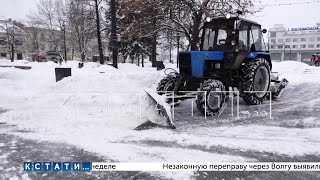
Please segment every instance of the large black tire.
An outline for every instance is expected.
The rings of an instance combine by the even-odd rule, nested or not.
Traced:
[[[250,61],[246,62],[244,66],[243,65],[244,80],[241,91],[241,94],[245,102],[250,105],[257,105],[262,104],[268,94],[269,89],[271,80],[270,75],[270,66],[268,61],[262,58],[257,58],[257,59]]]
[[[197,96],[197,100],[196,101],[198,110],[204,115],[211,116],[217,115],[223,106],[228,100],[228,96],[226,92],[226,88],[224,84],[220,81],[218,80],[210,79],[201,84],[199,91],[200,91]]]
[[[172,76],[167,76],[158,83],[157,90],[158,94],[161,95],[166,94],[166,91],[173,91],[175,86],[176,81],[176,77]]]

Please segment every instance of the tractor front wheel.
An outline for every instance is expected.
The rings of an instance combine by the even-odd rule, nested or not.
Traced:
[[[161,95],[169,93],[171,91],[173,91],[176,83],[176,77],[172,76],[167,76],[158,83],[157,91],[159,95]]]
[[[228,96],[226,92],[226,88],[224,84],[220,81],[219,80],[209,79],[202,84],[200,88],[200,92],[198,93],[196,102],[198,110],[203,114],[209,116],[217,115],[220,111],[223,106],[225,105],[228,100]]]

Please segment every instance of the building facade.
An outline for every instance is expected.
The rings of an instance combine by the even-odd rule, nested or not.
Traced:
[[[313,53],[320,53],[320,24],[315,25],[317,26],[312,27],[296,28],[292,28],[288,29],[283,26],[278,24],[269,30],[269,49],[273,60],[279,60],[283,61],[290,60],[305,62],[310,62]]]
[[[21,60],[25,58],[26,58],[26,50],[24,46],[24,40],[25,34],[24,32],[23,25],[17,22],[10,19],[8,20],[0,20],[0,58],[12,59],[11,58],[13,54],[15,60],[16,59]]]
[[[33,27],[29,27],[23,24],[16,21],[9,19],[0,20],[0,58],[11,59],[14,53],[14,60],[19,60],[26,59],[24,60],[34,61],[39,60],[39,57],[43,58],[47,61],[56,60],[64,49],[63,38],[63,32],[58,30],[52,30],[43,28]],[[67,52],[69,53],[69,48],[67,48]]]

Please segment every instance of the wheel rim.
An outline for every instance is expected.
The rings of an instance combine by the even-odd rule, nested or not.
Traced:
[[[269,76],[269,72],[267,68],[268,67],[262,66],[256,71],[254,79],[253,90],[257,96],[261,98],[265,96],[267,93],[269,85],[270,78]]]
[[[223,96],[221,90],[222,89],[216,88],[215,91],[212,92],[212,90],[208,95],[207,93],[208,98],[207,105],[210,109],[216,109],[220,108],[221,103],[223,100]]]

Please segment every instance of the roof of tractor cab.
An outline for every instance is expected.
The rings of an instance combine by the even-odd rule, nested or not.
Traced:
[[[247,19],[241,18],[240,18],[233,16],[232,17],[228,19],[224,16],[219,16],[221,17],[216,17],[211,20],[210,22],[214,22],[216,20],[234,20],[238,19],[242,21],[247,22],[247,23],[256,25],[260,27],[262,26],[258,23]]]

